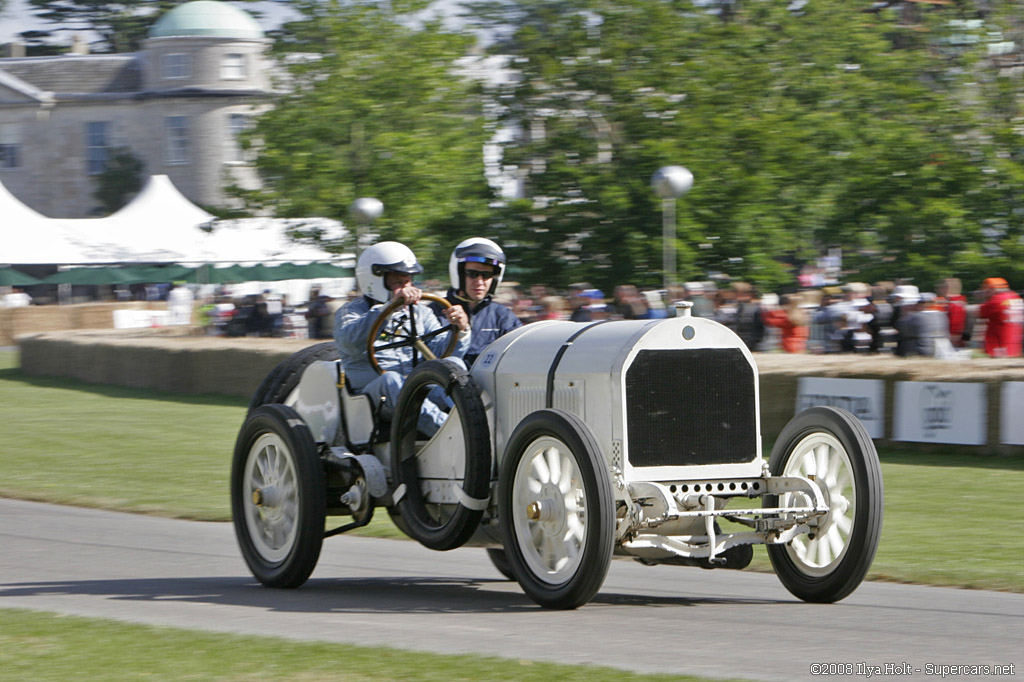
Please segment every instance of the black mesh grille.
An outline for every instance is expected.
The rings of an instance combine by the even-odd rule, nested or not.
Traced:
[[[626,392],[628,435],[628,459],[634,467],[720,464],[750,462],[756,454],[756,415],[753,370],[739,349],[703,349],[699,350],[641,350],[627,371]]]

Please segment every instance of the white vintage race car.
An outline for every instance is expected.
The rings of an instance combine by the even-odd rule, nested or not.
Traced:
[[[230,482],[234,525],[244,559],[257,579],[271,588],[303,585],[317,563],[323,539],[368,524],[376,507],[385,507],[398,528],[430,549],[449,550],[465,545],[486,547],[496,569],[517,582],[534,602],[549,608],[574,608],[586,603],[601,589],[613,555],[630,556],[643,563],[743,569],[750,562],[754,544],[765,544],[775,571],[788,591],[807,602],[834,602],[850,594],[866,576],[880,537],[884,489],[877,455],[866,429],[848,412],[816,407],[799,413],[779,435],[768,462],[761,455],[757,369],[751,353],[731,330],[713,321],[691,316],[685,306],[675,319],[581,323],[546,321],[524,326],[489,345],[469,373],[451,361],[432,358],[415,332],[405,340],[427,356],[407,378],[390,425],[376,418],[379,406],[349,391],[333,343],[310,346],[279,365],[257,390],[235,448]],[[443,387],[453,406],[443,427],[428,441],[415,428],[421,404],[436,386]],[[325,530],[327,516],[342,517],[339,526]]]

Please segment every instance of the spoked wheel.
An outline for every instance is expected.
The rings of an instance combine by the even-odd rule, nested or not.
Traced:
[[[794,475],[808,478],[820,487],[829,511],[808,534],[798,536],[785,545],[767,545],[768,553],[774,569],[782,583],[792,594],[805,601],[827,603],[838,601],[849,595],[862,581],[870,568],[880,537],[883,512],[883,485],[879,461],[873,442],[861,423],[848,412],[830,407],[814,407],[800,412],[782,431],[771,453],[770,470],[772,475]],[[798,506],[807,500],[795,493],[777,496],[765,496],[765,505]]]
[[[405,335],[398,337],[393,342],[380,344],[377,342],[386,322],[403,303],[401,299],[391,299],[378,316],[367,337],[367,354],[372,366],[377,373],[382,373],[376,354],[387,349],[409,346],[413,348],[413,365],[419,364],[420,360],[429,360],[451,356],[458,342],[458,332],[450,325],[444,325],[437,329],[426,333],[420,333],[419,329],[423,326],[415,318],[416,306],[410,306],[410,329]],[[443,333],[449,333],[448,343],[440,356],[435,355],[426,343]],[[433,294],[423,293],[422,300],[436,303],[445,309],[453,306],[447,299]]]
[[[504,552],[522,589],[540,606],[570,610],[586,603],[600,590],[609,568],[614,544],[614,502],[607,464],[588,427],[575,415],[560,410],[546,409],[529,414],[515,429],[507,446],[499,481],[499,517],[504,538]]]
[[[312,436],[295,410],[283,405],[270,404],[257,407],[246,420],[236,442],[231,475],[231,494],[234,529],[244,558],[254,576],[262,583],[270,587],[294,588],[303,584],[315,568],[322,545],[326,512],[325,475]]]
[[[267,375],[256,390],[250,402],[249,413],[261,405],[276,403],[285,404],[299,383],[305,368],[314,362],[324,360],[336,360],[340,357],[337,348],[333,342],[324,342],[306,347],[290,356],[283,361]]]
[[[420,364],[407,377],[396,404],[391,433],[391,468],[395,488],[406,486],[392,518],[402,530],[428,548],[444,551],[462,546],[475,532],[488,502],[491,476],[491,454],[489,430],[485,411],[479,390],[467,371],[451,360],[432,360]],[[418,420],[423,403],[438,387],[451,399],[453,406],[442,429],[424,445],[418,445]]]

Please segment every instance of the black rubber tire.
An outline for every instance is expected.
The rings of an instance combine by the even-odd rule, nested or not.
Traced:
[[[855,590],[866,576],[875,555],[881,534],[884,492],[880,463],[873,443],[862,423],[847,411],[830,407],[812,407],[801,412],[786,425],[774,445],[770,460],[771,475],[783,475],[790,461],[804,452],[817,440],[830,453],[835,449],[837,458],[847,457],[853,486],[853,504],[852,523],[842,551],[825,566],[814,566],[801,559],[793,543],[802,542],[805,536],[798,537],[786,545],[767,545],[768,554],[775,572],[785,587],[795,596],[807,602],[830,603],[841,600]],[[838,508],[843,490],[835,485],[827,489],[831,506]],[[778,506],[778,496],[770,495],[764,499],[765,506]],[[845,516],[847,509],[838,509]]]
[[[487,548],[486,553],[492,564],[504,577],[514,582],[516,579],[512,566],[507,557],[506,553],[503,549],[495,548]]]
[[[314,362],[324,360],[329,361],[339,359],[339,354],[334,342],[322,342],[304,348],[285,359],[266,376],[256,390],[249,404],[248,412],[250,413],[258,407],[267,404],[284,403],[297,386],[306,367]]]
[[[461,418],[466,457],[464,479],[458,482],[464,492],[472,499],[488,499],[492,465],[489,429],[480,391],[468,372],[454,362],[439,359],[422,362],[406,378],[395,408],[391,433],[391,469],[395,488],[405,483],[405,493],[397,505],[403,531],[430,549],[445,551],[462,546],[476,531],[484,510],[458,505],[449,518],[439,520],[427,509],[420,485],[416,455],[417,422],[421,406],[433,386],[441,386],[452,400]]]
[[[254,576],[267,587],[292,588],[301,586],[314,570],[322,547],[326,513],[326,486],[324,469],[311,433],[295,411],[284,405],[270,404],[258,407],[248,416],[237,438],[232,464],[230,485],[233,524],[242,555]],[[293,522],[274,523],[275,516],[280,520],[289,516],[271,504],[264,513],[253,499],[258,476],[270,486],[278,482]],[[278,547],[269,547],[266,539],[258,536],[261,528],[271,530],[283,528],[289,537]],[[257,456],[265,466],[257,468]]]
[[[602,586],[609,568],[614,547],[615,507],[608,465],[589,428],[576,415],[556,409],[545,409],[530,413],[515,429],[506,448],[499,477],[499,518],[504,539],[504,551],[516,579],[529,597],[543,607],[557,609],[574,609],[590,601]],[[577,565],[564,579],[541,574],[526,557],[519,537],[531,535],[530,521],[525,519],[525,508],[515,500],[515,479],[521,461],[539,439],[550,439],[566,447],[564,454],[572,457],[586,503],[581,557]],[[524,534],[517,533],[517,521]],[[530,546],[527,551],[534,553],[537,548]]]

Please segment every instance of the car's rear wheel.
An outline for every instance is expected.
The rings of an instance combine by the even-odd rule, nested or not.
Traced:
[[[401,530],[427,547],[442,551],[457,548],[464,544],[475,532],[488,502],[491,477],[491,451],[488,423],[479,390],[466,370],[450,360],[436,359],[421,363],[406,378],[395,408],[391,434],[391,463],[393,482],[396,489],[404,485],[404,492],[392,517]],[[423,404],[438,387],[451,399],[452,407],[443,431],[425,444],[420,443],[417,424]],[[443,503],[434,498],[447,498]]]
[[[820,489],[830,510],[808,534],[798,536],[785,545],[767,545],[769,558],[781,582],[794,595],[808,602],[835,602],[847,596],[862,582],[870,567],[880,539],[883,510],[883,486],[879,460],[872,441],[862,424],[849,412],[829,407],[815,407],[802,411],[784,429],[775,443],[770,460],[771,475],[800,476],[812,480]],[[807,500],[798,492],[765,497],[765,506],[799,506]]]
[[[326,495],[324,470],[311,434],[297,413],[284,405],[270,404],[258,407],[247,417],[236,442],[231,473],[231,499],[234,529],[244,559],[255,577],[269,587],[293,588],[303,584],[315,568],[322,545],[326,512]]]

